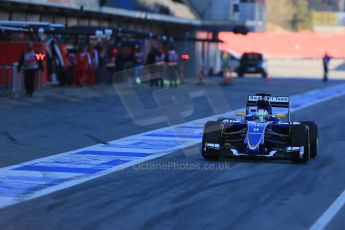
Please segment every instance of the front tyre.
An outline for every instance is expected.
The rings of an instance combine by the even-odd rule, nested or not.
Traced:
[[[219,159],[221,155],[220,148],[221,137],[222,127],[220,123],[221,122],[214,121],[210,121],[205,124],[202,141],[202,147],[201,152],[204,159],[211,160],[217,160]],[[218,148],[216,148],[216,145],[218,145]]]
[[[315,159],[318,153],[318,126],[315,122],[311,121],[303,121],[300,123],[307,125],[309,129],[310,145],[310,157]]]
[[[290,135],[291,141],[291,146],[296,147],[304,147],[304,149],[302,157],[299,156],[299,153],[297,156],[293,156],[291,160],[296,163],[305,163],[309,161],[310,157],[310,145],[309,130],[308,126],[307,126],[303,124],[297,124],[299,125],[294,125],[292,126]]]

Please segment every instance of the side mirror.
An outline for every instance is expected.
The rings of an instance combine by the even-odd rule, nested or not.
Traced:
[[[286,115],[284,114],[276,114],[275,117],[280,119],[285,118],[286,118]]]
[[[246,113],[236,113],[235,116],[241,117],[245,117],[246,115]]]

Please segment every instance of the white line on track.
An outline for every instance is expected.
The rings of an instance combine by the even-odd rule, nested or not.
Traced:
[[[309,229],[310,230],[317,230],[324,229],[336,215],[341,209],[344,206],[345,202],[345,189],[340,195],[331,205],[317,220]]]
[[[345,189],[332,204],[317,220],[309,229],[310,230],[315,230],[324,229],[331,221],[337,214],[344,205],[345,203]]]

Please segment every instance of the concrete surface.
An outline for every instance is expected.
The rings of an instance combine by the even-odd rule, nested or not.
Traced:
[[[292,114],[292,120],[314,120],[319,124],[320,146],[319,157],[305,165],[293,164],[288,161],[252,161],[229,159],[223,159],[218,162],[207,162],[202,160],[199,152],[200,146],[196,146],[189,149],[196,154],[186,156],[180,151],[149,162],[160,165],[172,162],[178,165],[198,165],[203,168],[211,166],[219,170],[163,170],[132,167],[86,183],[33,200],[0,210],[0,229],[165,229],[179,229],[202,228],[221,229],[308,229],[345,188],[343,155],[345,130],[342,121],[345,110],[343,106],[345,97],[339,98],[307,108]],[[131,121],[118,97],[112,88],[101,86],[94,88],[45,90],[38,92],[34,98],[1,98],[0,129],[0,163],[2,167],[94,144],[100,141],[107,141],[168,125],[163,123],[145,127],[136,125]],[[344,81],[331,81],[325,84],[318,80],[294,79],[278,79],[264,80],[260,78],[235,79],[233,86],[219,86],[233,109],[242,108],[249,93],[268,92],[281,95],[293,95],[339,83]],[[195,100],[194,113],[188,120],[212,115],[205,99]],[[153,104],[151,90],[145,84],[138,88],[145,104]],[[344,209],[329,225],[329,229],[341,229],[344,225]],[[173,90],[185,90],[184,87],[193,87],[211,92],[220,89],[207,84],[197,85],[193,83]]]

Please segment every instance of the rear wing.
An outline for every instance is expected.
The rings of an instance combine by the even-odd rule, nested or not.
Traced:
[[[251,107],[257,107],[257,101],[263,99],[261,98],[265,98],[269,101],[272,108],[286,108],[288,111],[288,120],[290,123],[290,97],[286,96],[272,96],[268,94],[264,94],[260,95],[249,95],[248,98],[246,108],[246,114],[249,114]]]

